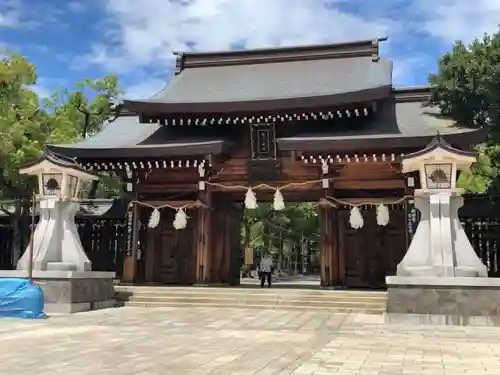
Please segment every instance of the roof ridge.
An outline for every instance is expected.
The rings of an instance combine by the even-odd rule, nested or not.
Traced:
[[[379,43],[388,39],[387,37],[364,40],[330,44],[306,45],[244,50],[202,52],[174,52],[176,59],[176,67],[175,74],[179,74],[186,68],[221,66],[248,64],[266,63],[285,62],[303,60],[310,60],[330,58],[371,57],[373,61],[379,61]]]
[[[431,86],[410,86],[408,87],[403,87],[393,88],[393,96],[396,102],[426,102],[429,100],[431,92]]]

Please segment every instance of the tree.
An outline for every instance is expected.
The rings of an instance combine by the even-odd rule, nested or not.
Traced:
[[[54,144],[63,143],[72,143],[93,136],[99,132],[104,124],[115,120],[119,113],[119,99],[123,92],[119,85],[117,77],[113,75],[109,75],[101,79],[94,80],[88,79],[75,83],[74,90],[63,89],[56,91],[51,97],[44,100],[44,107],[50,114],[50,124],[51,128],[57,129],[61,123],[70,123],[72,134],[55,134],[52,141]],[[120,194],[123,189],[122,182],[116,176],[102,172],[99,181],[94,182],[89,189],[89,198],[116,196]]]
[[[319,227],[318,217],[315,204],[311,203],[287,204],[285,210],[279,211],[275,211],[271,203],[259,203],[258,209],[252,210],[245,210],[245,214],[243,219],[241,233],[242,231],[242,248],[252,248],[261,250],[272,255],[278,262],[281,269],[290,269],[292,263],[297,262],[302,255],[303,249],[312,249],[317,243],[319,236],[317,232]]]
[[[27,223],[19,221],[20,216],[27,217],[29,209],[29,200],[36,182],[18,174],[18,168],[27,160],[37,156],[42,150],[48,134],[48,115],[40,106],[39,98],[31,88],[36,82],[36,68],[23,57],[18,55],[13,55],[0,59],[0,167],[3,171],[0,175],[0,194],[4,203],[7,198],[14,208],[13,212],[7,209],[4,204],[0,206],[3,212],[10,217],[14,234],[13,253],[15,260],[20,256],[21,236],[21,230],[20,226]]]
[[[114,104],[121,93],[115,76],[110,76],[100,80],[86,80],[77,84],[75,91],[61,90],[43,103],[33,89],[37,79],[35,66],[24,57],[16,54],[0,57],[0,170],[0,210],[10,218],[13,231],[13,259],[15,263],[21,254],[22,238],[21,232],[26,232],[30,207],[30,200],[35,188],[36,180],[19,174],[19,168],[29,160],[40,155],[47,144],[71,143],[92,135],[100,130],[104,122],[112,118]]]
[[[500,164],[500,63],[500,31],[490,36],[486,34],[481,39],[477,39],[467,46],[461,41],[456,42],[451,51],[444,54],[439,61],[438,73],[429,76],[432,94],[429,104],[438,106],[441,110],[443,115],[449,116],[462,125],[473,128],[487,127],[491,129],[489,139],[479,148],[481,161],[473,169],[473,175],[463,175],[460,182],[470,190],[479,190],[489,188],[498,189],[498,180]]]

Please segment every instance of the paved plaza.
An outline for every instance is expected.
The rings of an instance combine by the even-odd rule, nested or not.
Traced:
[[[0,374],[19,375],[77,375],[116,375],[193,374],[228,375],[343,374],[348,375],[439,374],[500,374],[500,329],[481,327],[391,326],[382,324],[382,316],[330,314],[312,312],[264,311],[236,309],[182,308],[135,308],[127,307],[65,316],[56,316],[44,321],[0,320]]]

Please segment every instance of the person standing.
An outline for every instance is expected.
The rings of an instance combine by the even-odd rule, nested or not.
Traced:
[[[262,257],[259,268],[260,274],[261,288],[263,288],[266,280],[267,278],[267,284],[269,289],[271,287],[271,283],[273,267],[273,260],[267,254]]]

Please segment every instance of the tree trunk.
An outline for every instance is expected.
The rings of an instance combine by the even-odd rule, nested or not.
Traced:
[[[15,210],[11,217],[12,233],[13,234],[12,241],[12,249],[11,247],[12,255],[11,259],[12,261],[12,268],[16,270],[18,260],[20,259],[22,252],[22,231],[20,225],[21,212],[22,210],[20,201],[16,201],[15,206]]]
[[[17,201],[15,205],[15,210],[11,217],[11,223],[13,232],[12,247],[12,266],[14,270],[17,266],[17,264],[29,242],[29,232],[30,204],[30,200],[24,200],[22,201]]]

